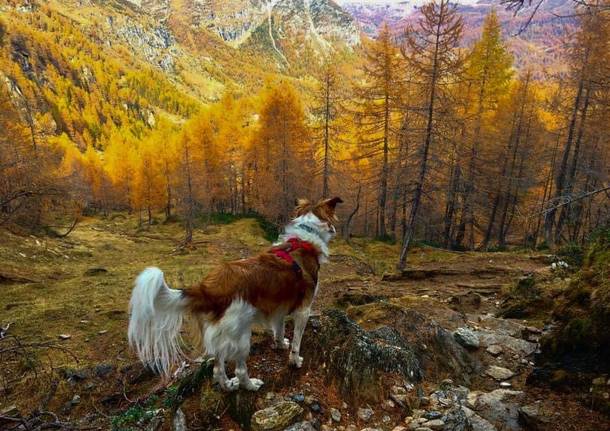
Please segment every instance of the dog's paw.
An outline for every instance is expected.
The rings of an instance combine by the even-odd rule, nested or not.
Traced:
[[[252,391],[258,391],[260,388],[264,383],[262,380],[255,378],[251,378],[248,383],[245,387],[245,389]]]
[[[296,355],[291,354],[289,358],[289,365],[291,365],[297,368],[301,368],[303,363],[303,357]]]
[[[281,342],[277,340],[274,341],[274,347],[275,349],[284,350],[288,349],[290,346],[290,342],[288,338],[284,338]]]
[[[225,385],[221,385],[222,389],[226,391],[231,392],[236,390],[239,389],[239,380],[237,377],[233,377],[235,378],[227,379],[224,384]]]

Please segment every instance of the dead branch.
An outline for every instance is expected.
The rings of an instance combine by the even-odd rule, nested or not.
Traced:
[[[540,215],[545,215],[550,212],[562,207],[569,205],[573,203],[593,196],[599,193],[606,192],[610,190],[610,186],[607,186],[588,192],[582,195],[576,197],[566,196],[563,198],[563,202],[545,209],[541,212],[528,216],[532,217]]]
[[[76,216],[72,224],[69,228],[66,233],[58,235],[59,238],[64,238],[68,236],[74,229],[77,225],[80,220],[80,216]]]

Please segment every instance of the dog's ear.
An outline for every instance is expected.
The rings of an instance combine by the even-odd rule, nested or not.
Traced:
[[[322,218],[326,219],[331,222],[337,222],[338,218],[336,217],[335,212],[336,205],[344,201],[339,197],[332,197],[334,198],[325,199],[319,202],[317,206],[319,208],[322,210],[318,216],[322,216]]]
[[[295,207],[294,212],[296,217],[298,217],[305,214],[309,211],[311,206],[311,202],[307,199],[302,198],[298,198],[295,202]]]
[[[343,201],[339,196],[328,199],[325,201],[325,205],[326,205],[334,210],[337,204],[342,203],[343,203]]]

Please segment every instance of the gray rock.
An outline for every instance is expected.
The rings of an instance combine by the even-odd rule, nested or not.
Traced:
[[[464,413],[465,417],[468,419],[468,423],[471,431],[497,431],[496,427],[487,420],[483,418],[477,414],[472,410],[466,406],[462,406],[461,409]],[[464,429],[469,429],[468,427]]]
[[[430,412],[426,412],[423,416],[425,419],[430,420],[438,419],[442,417],[442,413],[437,411],[428,411]]]
[[[357,412],[358,417],[362,420],[365,421],[369,421],[372,417],[374,415],[374,411],[370,408],[359,408]]]
[[[483,393],[479,391],[473,391],[467,394],[465,405],[472,409],[476,408],[476,404],[478,399],[478,397]]]
[[[172,430],[175,431],[187,431],[186,420],[186,418],[184,414],[181,409],[177,409],[174,416],[172,423]]]
[[[487,353],[488,353],[493,356],[499,356],[503,351],[503,350],[502,346],[495,344],[493,345],[491,345],[486,349]]]
[[[427,427],[433,430],[441,430],[444,428],[445,424],[444,420],[439,419],[436,419],[425,422],[422,426]]]
[[[330,411],[331,416],[332,420],[336,422],[340,422],[341,420],[341,413],[338,409],[334,408],[331,408]]]
[[[476,414],[473,414],[469,419],[471,425],[472,431],[497,431],[497,428],[487,420]]]
[[[520,423],[528,430],[536,430],[540,428],[545,424],[547,424],[550,422],[550,418],[542,412],[541,407],[539,403],[535,403],[520,407],[518,411]]]
[[[471,349],[475,349],[479,348],[480,344],[479,338],[475,332],[468,328],[463,327],[458,329],[453,333],[454,337],[458,343],[467,348]]]
[[[517,431],[521,429],[518,419],[519,415],[519,405],[524,396],[524,392],[505,389],[498,389],[491,392],[481,394],[478,398],[476,404],[476,413],[490,422],[495,423],[502,424],[505,431]]]
[[[456,405],[456,406],[445,412],[445,413],[442,419],[445,424],[442,429],[446,431],[470,431],[470,421],[468,417],[463,409],[460,405]]]
[[[80,395],[76,394],[75,394],[72,399],[71,402],[72,405],[75,405],[80,404],[81,399]]]
[[[414,409],[411,414],[414,419],[417,419],[421,417],[426,413],[425,410],[421,409]]]
[[[94,367],[94,372],[96,376],[101,378],[104,377],[113,371],[114,369],[113,365],[109,364],[100,364]]]
[[[283,431],[316,431],[316,429],[310,421],[303,421],[294,424],[284,429],[286,430]]]
[[[485,374],[499,381],[501,380],[505,380],[509,379],[514,376],[514,373],[509,369],[493,365],[491,365],[485,370]]]
[[[282,401],[272,406],[254,413],[251,420],[251,426],[253,431],[280,431],[293,424],[303,415],[304,411],[300,405],[292,401]]]
[[[491,315],[485,315],[478,318],[482,326],[495,332],[502,335],[507,335],[513,337],[520,337],[525,329],[526,331],[526,326],[519,323],[514,320],[494,317]]]
[[[507,349],[523,356],[528,356],[534,353],[537,348],[537,344],[515,337],[491,331],[481,330],[477,332],[481,346],[488,347],[494,345],[500,345],[503,349]]]

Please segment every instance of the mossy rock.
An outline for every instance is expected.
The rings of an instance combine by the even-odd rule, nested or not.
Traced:
[[[211,381],[203,383],[200,394],[199,407],[199,417],[202,425],[210,429],[216,428],[219,422],[220,417],[227,407],[227,400],[226,394],[221,391],[213,385]]]
[[[592,377],[610,374],[610,288],[610,228],[593,236],[592,241],[584,251],[583,267],[575,276],[563,293],[559,295],[553,313],[556,323],[555,329],[541,338],[541,353],[537,359],[538,368],[529,380],[536,383],[540,382],[571,389],[577,388],[585,393],[592,405],[600,410],[607,411],[607,399],[604,404],[603,392],[597,401],[591,399],[590,384]]]
[[[303,407],[292,401],[282,401],[270,407],[256,412],[252,415],[251,428],[254,431],[282,431],[299,420],[302,416],[304,412]]]
[[[420,363],[411,345],[405,341],[395,329],[388,327],[383,327],[367,332],[340,310],[331,309],[325,311],[319,319],[310,319],[310,328],[303,343],[306,366],[320,370],[320,364],[326,364],[325,370],[327,379],[336,384],[342,396],[356,404],[363,402],[376,402],[387,398],[387,388],[382,382],[384,374],[395,374],[408,381],[417,382],[421,380],[423,375]]]
[[[502,304],[500,310],[496,313],[497,317],[521,319],[538,315],[543,312],[552,310],[553,302],[551,298],[547,295],[538,287],[536,278],[532,275],[528,275],[520,278],[509,290],[506,294]]]

